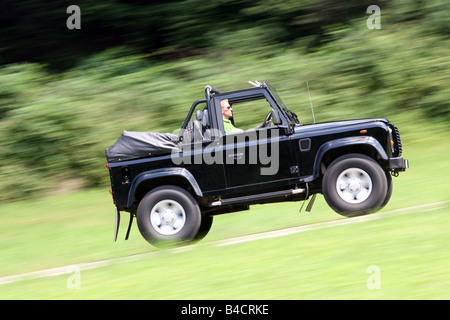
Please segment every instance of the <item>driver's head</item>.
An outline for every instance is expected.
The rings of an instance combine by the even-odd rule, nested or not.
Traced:
[[[221,108],[223,119],[228,120],[229,120],[230,117],[232,117],[232,107],[229,103],[228,99],[224,99],[220,101]]]

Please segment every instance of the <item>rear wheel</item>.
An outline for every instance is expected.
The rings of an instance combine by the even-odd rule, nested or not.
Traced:
[[[385,205],[389,199],[389,187],[386,175],[380,165],[371,158],[367,156],[359,154],[348,154],[337,159],[330,165],[325,173],[322,183],[322,188],[323,194],[329,206],[338,213],[348,217],[361,215],[377,211]]]
[[[137,213],[137,221],[138,227],[143,237],[151,244],[160,247],[164,246],[183,245],[197,239],[199,235],[200,228],[202,224],[202,217],[199,206],[196,201],[190,193],[180,187],[167,185],[156,188],[145,195],[138,206]]]

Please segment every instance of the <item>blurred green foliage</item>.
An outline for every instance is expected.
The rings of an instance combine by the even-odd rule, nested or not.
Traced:
[[[179,128],[192,102],[203,97],[205,85],[209,84],[225,91],[246,88],[248,80],[268,81],[276,87],[289,107],[298,114],[303,124],[312,122],[306,85],[308,80],[318,121],[368,117],[385,117],[412,112],[439,124],[449,124],[450,112],[449,6],[447,0],[415,1],[381,1],[381,30],[368,30],[366,9],[373,1],[361,1],[356,4],[345,1],[278,1],[268,0],[246,1],[110,1],[106,4],[85,0],[76,3],[81,9],[81,30],[68,30],[65,25],[67,4],[60,1],[5,1],[0,4],[0,63],[0,147],[3,153],[0,162],[0,200],[15,200],[58,187],[61,181],[80,177],[87,186],[108,185],[109,179],[105,168],[104,149],[114,143],[123,130],[172,132]]]

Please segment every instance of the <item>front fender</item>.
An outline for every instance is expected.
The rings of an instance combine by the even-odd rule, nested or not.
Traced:
[[[183,178],[190,184],[194,191],[197,196],[203,196],[202,192],[196,180],[190,172],[184,168],[175,167],[171,168],[167,168],[157,169],[149,171],[143,172],[136,176],[132,183],[129,191],[128,198],[127,207],[131,207],[135,193],[138,187],[142,182],[150,180],[157,178],[178,176]]]
[[[316,154],[313,171],[313,179],[315,179],[319,176],[321,162],[325,154],[331,150],[343,147],[362,145],[369,146],[374,149],[383,160],[388,160],[388,157],[385,151],[377,139],[369,136],[356,136],[354,137],[349,137],[337,139],[324,143],[319,149]]]

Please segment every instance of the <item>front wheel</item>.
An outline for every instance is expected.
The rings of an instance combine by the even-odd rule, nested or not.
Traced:
[[[385,173],[379,164],[369,157],[361,154],[349,154],[336,159],[329,167],[325,173],[322,183],[322,191],[326,201],[333,210],[342,215],[349,217],[361,215],[374,212],[382,208],[385,204],[388,192],[388,182]]]
[[[137,211],[137,221],[138,227],[143,237],[150,243],[158,247],[178,245],[182,245],[198,239],[200,228],[202,224],[202,216],[198,204],[191,194],[182,188],[175,186],[161,186],[146,194],[139,204]]]

